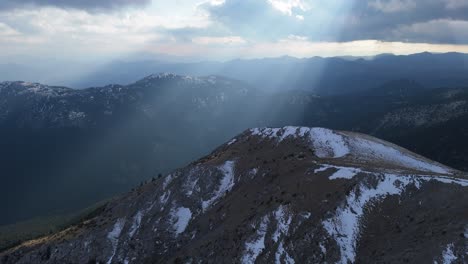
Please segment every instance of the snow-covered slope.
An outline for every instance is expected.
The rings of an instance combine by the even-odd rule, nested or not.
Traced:
[[[468,180],[464,174],[381,140],[361,134],[330,130],[322,128],[286,127],[248,130],[221,146],[208,156],[172,173],[113,200],[80,224],[57,234],[23,244],[0,255],[4,263],[102,262],[107,263],[400,263],[467,263],[467,244],[468,216],[464,213],[468,207]]]
[[[425,172],[441,174],[452,174],[452,169],[406,150],[388,142],[383,141],[373,137],[358,133],[335,131],[323,128],[286,127],[282,128],[275,128],[251,129],[252,135],[258,136],[269,139],[275,139],[279,142],[286,140],[303,139],[307,141],[312,145],[316,155],[321,158],[341,158],[349,162],[360,164],[376,163],[383,168],[388,167],[394,169],[398,167]]]

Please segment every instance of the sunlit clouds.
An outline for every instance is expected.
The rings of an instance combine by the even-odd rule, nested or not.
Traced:
[[[148,57],[164,54],[190,57],[200,59],[226,60],[236,58],[270,57],[287,55],[300,57],[317,56],[342,56],[346,55],[367,56],[383,53],[408,54],[426,51],[435,52],[468,52],[468,0],[369,0],[365,1],[347,0],[320,1],[316,0],[214,0],[136,1],[80,1],[63,0],[57,1],[26,0],[22,1],[5,1],[0,6],[0,59],[14,61],[17,56],[46,56],[72,60],[87,57],[104,60],[123,57],[136,53],[147,53]]]

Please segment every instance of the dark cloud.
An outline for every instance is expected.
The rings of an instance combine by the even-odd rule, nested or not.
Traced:
[[[89,10],[102,10],[102,11],[115,9],[127,6],[142,6],[151,3],[151,0],[0,0],[0,9],[9,9],[30,7],[39,6],[52,6],[62,8],[69,8]]]
[[[453,22],[460,21],[468,21],[468,0],[368,0],[370,1],[355,2],[346,19],[353,22],[343,24],[339,40],[374,39],[389,41],[424,42],[435,43],[459,43],[459,39],[453,34],[458,34],[459,24]],[[431,25],[437,25],[438,31],[430,30],[424,33],[426,27]],[[457,9],[452,5],[457,2]],[[440,21],[446,21],[441,24]]]
[[[347,41],[373,39],[388,41],[420,42],[435,43],[468,44],[468,38],[466,33],[468,29],[468,0],[330,0],[326,1],[312,0],[304,0],[311,8],[305,11],[296,9],[289,15],[276,10],[267,0],[226,0],[223,4],[219,5],[206,4],[201,7],[208,11],[213,19],[237,35],[269,40],[283,38],[292,35],[306,36],[313,41]],[[304,20],[297,19],[297,16],[303,16]]]

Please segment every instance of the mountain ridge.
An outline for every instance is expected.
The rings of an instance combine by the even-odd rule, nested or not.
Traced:
[[[367,133],[398,144],[443,163],[462,170],[467,168],[468,152],[465,143],[468,112],[468,94],[466,89],[421,89],[417,82],[401,79],[385,84],[382,91],[378,88],[351,95],[326,96],[304,91],[286,91],[279,93],[265,93],[243,82],[219,76],[196,77],[165,73],[151,75],[129,86],[111,85],[80,90],[29,83],[23,83],[14,89],[7,88],[4,82],[0,91],[0,156],[4,161],[0,168],[3,174],[15,176],[7,178],[0,192],[0,206],[5,213],[0,222],[6,224],[41,215],[69,213],[63,210],[80,210],[100,200],[122,192],[142,182],[163,174],[207,153],[222,142],[249,127],[281,127],[287,125],[321,127]],[[12,207],[8,199],[17,199],[21,206]],[[23,195],[25,181],[29,191]]]
[[[112,83],[127,85],[155,72],[170,72],[187,75],[203,76],[210,75],[220,75],[244,81],[258,89],[280,91],[298,89],[325,95],[347,94],[377,87],[384,82],[402,78],[408,78],[419,82],[427,88],[432,88],[458,85],[467,87],[466,68],[467,53],[421,53],[420,54],[376,56],[372,59],[362,59],[352,60],[337,57],[325,58],[314,57],[310,58],[271,58],[235,60],[223,62],[191,62],[181,63],[153,61],[115,61],[99,67],[91,75],[86,68],[84,74],[79,75],[80,69],[87,67],[79,64],[67,63],[67,69],[72,72],[65,75],[64,80],[58,80],[56,75],[47,77],[48,72],[42,68],[35,71],[31,69],[23,69],[11,70],[9,65],[0,66],[0,72],[7,72],[4,78],[36,81],[79,88],[102,86]],[[49,72],[55,72],[56,67]]]
[[[24,244],[0,254],[3,263],[27,263],[34,259],[37,263],[74,262],[143,263],[191,262],[196,261],[216,262],[229,260],[234,263],[313,263],[322,262],[337,263],[358,262],[362,263],[383,262],[415,262],[442,261],[449,254],[456,261],[465,262],[468,214],[452,214],[467,207],[468,180],[464,174],[380,140],[360,134],[319,128],[284,127],[276,129],[272,128],[250,129],[217,148],[209,155],[156,181],[151,182],[113,200],[103,207],[96,216],[60,233]],[[424,166],[414,167],[415,161],[423,162]],[[393,156],[397,152],[405,164]]]

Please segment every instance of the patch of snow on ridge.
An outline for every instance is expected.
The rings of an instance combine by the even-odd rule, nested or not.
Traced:
[[[282,128],[255,128],[250,130],[251,135],[259,136],[263,138],[273,139],[276,138],[280,142],[290,137],[303,138],[308,134],[318,157],[325,158],[336,158],[345,156],[349,153],[349,149],[346,144],[344,136],[329,129],[322,128],[318,128],[296,127],[289,126]]]
[[[322,222],[323,225],[328,234],[335,239],[340,248],[341,258],[339,262],[344,264],[355,261],[356,247],[360,229],[360,223],[361,219],[364,214],[364,207],[370,202],[377,199],[381,199],[389,195],[396,195],[401,194],[405,187],[411,183],[410,178],[408,177],[400,177],[390,174],[386,174],[384,178],[380,181],[375,189],[362,185],[359,186],[359,192],[354,191],[348,196],[345,204],[335,212],[335,216]]]
[[[108,264],[112,263],[112,261],[115,255],[117,248],[120,236],[125,223],[125,219],[118,219],[114,225],[112,230],[108,233],[107,237],[111,243],[112,247],[112,254],[110,257],[107,262]]]
[[[202,202],[202,207],[204,212],[207,208],[208,208],[220,198],[228,191],[231,191],[235,183],[234,182],[234,166],[235,162],[233,161],[227,161],[222,165],[221,166],[217,168],[222,172],[223,176],[219,184],[219,185],[218,189],[214,192],[214,194],[209,200],[205,201]]]
[[[237,139],[235,138],[233,139],[227,143],[227,145],[231,145],[235,143],[236,143]]]
[[[378,159],[386,161],[391,161],[401,166],[418,170],[423,171],[444,174],[450,174],[449,170],[443,167],[422,160],[405,153],[393,147],[384,145],[384,144],[366,139],[360,138],[353,138],[349,143],[354,152],[372,159]]]
[[[279,241],[282,235],[285,236],[289,231],[289,229],[292,219],[291,215],[288,216],[287,207],[280,205],[276,211],[274,211],[273,215],[276,221],[277,225],[276,229],[272,236],[272,238],[275,243]],[[292,264],[296,262],[292,259],[289,255],[284,248],[283,241],[280,241],[278,247],[277,251],[275,254],[275,263],[290,263]],[[281,262],[281,257],[284,257],[284,262]]]
[[[358,160],[371,161],[382,161],[390,165],[394,165],[421,171],[442,174],[453,174],[449,168],[435,162],[432,162],[392,144],[370,137],[354,133],[344,132],[338,132],[324,128],[318,128],[296,127],[289,126],[282,128],[255,128],[250,130],[251,135],[260,137],[266,139],[274,139],[281,142],[288,138],[303,138],[310,142],[314,149],[316,156],[320,158],[341,158],[349,155]]]
[[[170,174],[168,175],[164,178],[163,185],[163,189],[166,189],[168,185],[172,182],[173,178],[173,176],[174,175]]]
[[[164,206],[167,202],[171,194],[171,191],[169,190],[165,192],[159,197],[159,200],[160,204]]]
[[[442,176],[414,176],[417,177],[421,180],[428,181],[434,180],[442,183],[449,184],[455,184],[459,185],[463,187],[468,187],[468,180],[466,179],[454,178]]]
[[[468,187],[468,179],[457,178],[446,176],[440,175],[436,176],[432,175],[412,175],[404,174],[400,175],[395,173],[393,174],[400,177],[405,177],[411,179],[419,190],[420,183],[432,181],[437,181],[441,183],[450,184],[455,184],[459,185],[463,187]],[[338,166],[332,165],[324,164],[319,168],[314,170],[314,173],[322,172],[332,168],[338,170],[329,177],[330,180],[341,179],[351,179],[359,173],[361,172],[366,173],[374,173],[372,172],[363,170],[359,168]]]
[[[192,217],[192,214],[189,208],[182,207],[175,209],[172,213],[172,219],[174,219],[174,226],[175,234],[178,235],[184,232],[190,221]]]
[[[185,191],[186,196],[189,197],[193,194],[194,191],[199,191],[199,189],[200,189],[198,185],[199,175],[200,172],[198,167],[194,167],[196,168],[192,168],[185,179],[185,181],[183,184],[183,188]]]
[[[337,171],[332,175],[328,178],[331,180],[340,179],[352,179],[354,176],[360,172],[361,172],[361,170],[357,168],[347,167],[339,167]]]
[[[321,128],[311,128],[310,131],[310,137],[315,150],[316,155],[321,158],[337,158],[342,157],[350,153],[350,151],[345,141],[345,137],[329,129]]]
[[[288,127],[278,128],[254,128],[250,130],[251,134],[252,135],[270,139],[277,139],[279,143],[280,142],[281,142],[287,138],[292,137],[303,137],[307,134],[306,133],[310,131],[310,128],[304,127],[300,127],[286,126]]]
[[[269,221],[267,216],[263,217],[259,226],[256,232],[255,237],[252,241],[248,242],[245,243],[245,251],[244,255],[241,260],[241,263],[246,264],[254,263],[257,258],[265,248],[265,238],[267,231]]]
[[[279,139],[280,142],[284,140],[289,137],[300,136],[299,134],[298,136],[298,127],[286,127],[282,129],[282,133]]]
[[[356,175],[361,172],[363,172],[362,169],[351,167],[336,166],[334,165],[323,164],[320,168],[314,170],[314,174],[325,171],[331,168],[338,170],[329,177],[330,180],[341,179],[351,179]]]
[[[129,232],[129,236],[132,237],[139,228],[142,220],[143,215],[142,211],[138,211],[134,218],[133,219],[133,223]]]
[[[277,138],[278,134],[278,132],[282,129],[278,128],[256,128],[249,130],[251,131],[251,135],[259,136],[263,138],[268,138],[270,139]]]

